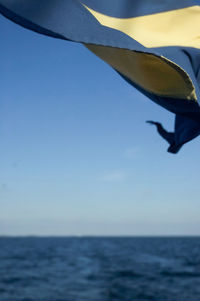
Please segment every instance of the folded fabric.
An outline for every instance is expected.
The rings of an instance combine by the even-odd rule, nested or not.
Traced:
[[[153,122],[161,135],[170,144],[168,151],[172,153],[177,153],[183,144],[197,137],[200,133],[200,54],[200,8],[199,1],[178,0],[174,1],[170,0],[163,1],[157,0],[52,0],[45,1],[37,0],[0,0],[0,10],[1,14],[20,25],[39,33],[62,39],[82,43],[90,50],[114,68],[126,81],[146,95],[153,101],[176,115],[174,133],[167,133],[159,122]]]

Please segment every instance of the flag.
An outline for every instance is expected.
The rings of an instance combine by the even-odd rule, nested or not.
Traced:
[[[144,94],[150,99],[167,110],[175,114],[175,128],[173,133],[168,133],[159,122],[149,121],[155,125],[159,133],[169,144],[168,152],[177,153],[183,144],[200,135],[200,9],[199,0],[163,0],[67,0],[0,0],[0,10],[1,14],[18,24],[42,34],[83,44],[91,51],[106,62],[113,68],[129,83]]]

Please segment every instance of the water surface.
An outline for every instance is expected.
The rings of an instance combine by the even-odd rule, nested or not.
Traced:
[[[196,237],[162,238],[150,237],[146,238],[134,237],[125,238],[109,237],[89,237],[48,237],[44,238],[32,237],[16,238],[0,237],[0,301],[7,301],[151,301],[200,301],[200,238]]]

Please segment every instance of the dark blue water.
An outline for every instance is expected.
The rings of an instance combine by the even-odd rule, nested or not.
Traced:
[[[5,238],[0,238],[0,301],[126,301],[200,301],[200,238],[88,238],[84,237],[76,238]]]

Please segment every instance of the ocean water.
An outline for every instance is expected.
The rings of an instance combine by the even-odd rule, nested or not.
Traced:
[[[200,301],[200,238],[182,238],[157,238],[150,237],[146,238],[134,237],[125,238],[109,237],[105,238],[85,237],[52,237],[40,238],[34,237],[16,238],[0,237],[0,301],[126,301]]]

